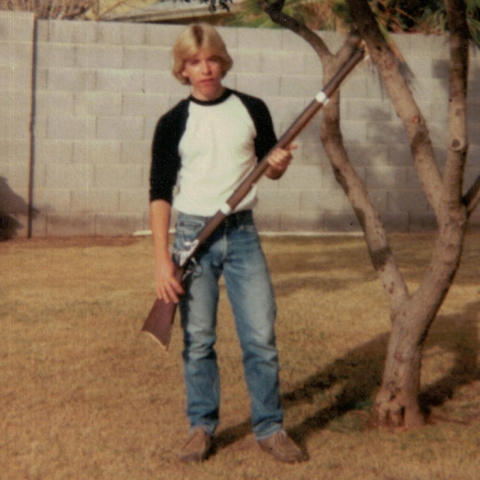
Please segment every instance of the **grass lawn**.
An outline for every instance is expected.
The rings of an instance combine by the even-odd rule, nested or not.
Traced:
[[[388,303],[367,256],[362,237],[267,237],[263,240],[277,295],[278,310],[277,333],[281,365],[281,387],[287,431],[309,452],[309,462],[292,466],[277,463],[258,449],[250,430],[249,404],[229,305],[223,294],[220,306],[218,351],[222,384],[221,422],[213,456],[202,465],[181,465],[175,457],[189,430],[185,418],[181,358],[181,332],[177,321],[170,350],[166,352],[140,329],[154,299],[151,238],[125,238],[18,239],[0,243],[0,319],[3,333],[0,337],[0,478],[4,480],[89,480],[286,479],[385,479],[480,479],[480,370],[479,366],[480,286],[480,233],[468,235],[461,269],[428,338],[424,352],[421,403],[432,411],[429,426],[411,431],[370,430],[366,427],[371,403],[381,377],[389,328]],[[392,247],[413,291],[428,261],[434,237],[428,234],[392,235]]]

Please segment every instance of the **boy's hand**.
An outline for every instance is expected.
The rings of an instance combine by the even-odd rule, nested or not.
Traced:
[[[181,284],[175,277],[175,266],[173,262],[170,258],[165,258],[155,269],[155,277],[156,291],[158,298],[167,303],[173,302],[178,304],[179,296],[184,294],[184,290]]]
[[[284,148],[278,147],[271,152],[267,160],[269,167],[266,172],[266,176],[272,179],[275,179],[281,177],[288,167],[290,163],[293,158],[293,154],[291,152],[297,148],[297,144],[291,144]]]

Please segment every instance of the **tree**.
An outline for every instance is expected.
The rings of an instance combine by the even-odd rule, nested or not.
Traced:
[[[375,16],[372,6],[383,4],[399,6],[400,1],[368,2],[364,0],[346,0],[347,9],[341,10],[343,24],[350,28],[345,43],[335,55],[330,52],[320,36],[307,26],[304,21],[284,12],[284,0],[257,0],[258,4],[273,22],[289,29],[309,43],[317,54],[323,66],[325,83],[363,39],[387,92],[406,131],[414,163],[423,188],[436,216],[438,227],[438,236],[428,268],[417,290],[410,291],[392,253],[385,227],[369,199],[367,191],[352,164],[343,143],[340,125],[339,103],[340,93],[336,94],[324,109],[321,124],[320,137],[338,182],[344,191],[364,232],[369,255],[389,300],[392,329],[389,341],[382,383],[376,396],[372,412],[372,423],[379,425],[414,427],[424,424],[425,416],[418,403],[422,349],[430,327],[451,286],[459,266],[468,219],[480,201],[480,176],[463,196],[463,178],[468,149],[466,116],[469,27],[466,2],[462,0],[446,0],[444,8],[445,18],[450,34],[449,107],[448,121],[449,129],[446,163],[442,174],[437,164],[426,122],[412,94],[402,61],[385,33],[397,24]],[[415,19],[403,11],[393,10],[394,16],[409,18],[413,24]]]

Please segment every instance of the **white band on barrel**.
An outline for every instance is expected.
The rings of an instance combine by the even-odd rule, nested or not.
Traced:
[[[232,212],[232,209],[228,203],[225,203],[220,209],[220,210],[223,214],[228,215]]]
[[[322,91],[321,92],[317,94],[316,98],[317,102],[321,103],[321,104],[325,105],[328,103],[329,99],[326,94]]]

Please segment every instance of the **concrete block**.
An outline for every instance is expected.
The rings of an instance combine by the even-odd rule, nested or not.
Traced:
[[[120,45],[122,44],[122,23],[118,22],[98,22],[97,35],[97,41],[99,44]]]
[[[167,47],[171,48],[179,34],[187,27],[183,25],[151,25],[145,25],[146,44],[149,45]]]
[[[262,56],[261,52],[253,51],[240,51],[235,54],[233,69],[234,72],[251,73],[258,73],[264,71],[262,67]],[[267,73],[273,73],[272,71]]]
[[[341,121],[341,129],[343,136],[345,142],[354,143],[365,143],[369,140],[367,133],[368,125],[363,121],[346,121]]]
[[[370,83],[375,81],[365,76],[356,74],[354,77],[350,78],[344,83],[342,84],[341,91],[341,95],[342,99],[351,98],[359,98],[363,99],[367,97],[371,97],[371,91],[372,87]]]
[[[10,115],[9,117],[5,116],[0,116],[0,140],[8,140],[12,138],[23,140],[28,140],[30,137],[30,131],[29,118],[24,116],[16,115]]]
[[[467,108],[467,117],[469,125],[474,124],[478,129],[478,124],[480,124],[480,98],[478,99],[474,99],[470,101],[468,101]]]
[[[138,94],[123,94],[122,97],[123,100],[122,105],[122,114],[128,116],[153,116],[157,118],[157,120],[165,113],[169,110],[169,99],[168,95],[156,94],[148,95],[144,93]]]
[[[84,22],[76,21],[54,20],[48,20],[49,30],[49,41],[53,43],[65,43],[76,44],[95,43],[98,39],[98,26],[97,22]]]
[[[140,212],[148,210],[149,200],[149,194],[147,188],[142,188],[140,189],[132,189],[124,190],[120,191],[119,207],[118,211],[124,213],[131,213]]]
[[[73,162],[78,163],[84,163],[97,165],[102,164],[114,165],[120,163],[121,146],[120,142],[116,140],[93,140],[88,142],[82,141],[73,141]]]
[[[319,188],[306,190],[301,192],[300,211],[305,212],[312,211],[326,213],[341,213],[345,211],[346,199],[344,192],[340,189],[332,190],[322,190]]]
[[[277,75],[259,74],[245,74],[237,78],[237,87],[239,90],[254,96],[262,98],[267,95],[280,95],[280,79]]]
[[[47,85],[48,69],[44,67],[38,67],[35,72],[35,88],[36,92],[42,91],[47,89]]]
[[[399,33],[401,34],[389,34],[398,49],[399,49],[403,56],[407,56],[411,54],[412,48],[412,43],[416,42],[411,40],[416,36],[412,34],[405,34]]]
[[[469,102],[472,100],[476,100],[480,99],[480,81],[479,81],[474,80],[469,83]]]
[[[71,191],[71,211],[75,213],[117,213],[119,210],[119,191],[115,189],[87,188],[89,189],[79,189]]]
[[[281,218],[280,214],[257,213],[256,210],[254,214],[255,223],[259,232],[261,233],[274,232],[281,232]]]
[[[389,101],[385,101],[378,99],[352,99],[348,98],[343,100],[342,105],[342,120],[365,121],[367,118],[377,122],[391,121],[393,117],[393,109],[391,104]]]
[[[322,89],[322,84],[320,78],[315,76],[307,76],[309,77],[291,75],[281,77],[280,82],[280,93],[282,96],[314,99],[315,95]]]
[[[409,231],[410,227],[409,223],[410,221],[408,213],[397,213],[381,212],[381,220],[387,232],[405,232]]]
[[[110,165],[95,165],[94,170],[94,181],[91,185],[97,188],[111,189],[115,188],[120,189],[141,188],[142,186],[141,180],[142,176],[142,165],[118,165],[114,166]]]
[[[44,140],[35,144],[35,166],[50,164],[59,164],[57,163],[70,164],[73,160],[73,140]]]
[[[49,36],[49,21],[47,20],[41,19],[37,19],[36,22],[36,31],[37,45],[41,43],[48,42]]]
[[[410,214],[409,217],[408,227],[408,231],[413,232],[420,232],[427,231],[438,230],[438,224],[435,215],[432,213],[427,214],[417,213],[417,211],[414,215]]]
[[[373,189],[377,188],[388,189],[402,189],[407,187],[408,169],[400,167],[387,167],[389,166],[381,167],[377,166],[375,167],[368,167],[365,169],[366,175],[366,185],[367,189]]]
[[[80,92],[78,93],[74,93],[74,109],[75,115],[84,116],[120,116],[122,113],[122,95],[120,92],[116,93],[100,92]]]
[[[75,67],[77,46],[72,44],[39,43],[37,45],[37,54],[36,59],[38,67],[51,67],[60,68]]]
[[[29,12],[11,11],[4,11],[6,10],[0,12],[0,41],[3,42],[7,41],[12,42],[29,42],[33,40],[33,31],[35,18],[33,13]]]
[[[33,48],[32,43],[28,43],[24,42],[20,43],[16,42],[11,42],[9,43],[0,43],[2,46],[2,50],[0,56],[0,66],[5,67],[9,67],[13,69],[24,66],[28,66],[31,65],[33,58]]]
[[[45,115],[38,115],[35,117],[35,121],[33,126],[34,128],[34,133],[35,143],[40,142],[46,139],[47,139],[47,131],[48,117]]]
[[[294,158],[295,164],[308,165],[320,165],[322,161],[328,163],[328,159],[326,153],[319,139],[316,141],[308,141],[302,142],[301,158],[299,158],[297,162],[297,156],[295,151],[294,154]]]
[[[8,173],[8,186],[13,190],[25,198],[27,198],[28,194],[29,170],[29,165],[28,161],[23,163],[18,163],[9,164]],[[1,186],[3,182],[2,181],[0,184]],[[2,195],[1,191],[0,195]]]
[[[73,116],[75,112],[74,105],[74,94],[71,92],[42,91],[35,94],[35,106],[36,114],[43,116],[66,115]]]
[[[416,78],[414,82],[414,95],[416,99],[429,98],[430,101],[437,102],[437,101],[444,102],[447,97],[448,99],[448,83],[446,79],[428,78]]]
[[[302,191],[309,188],[313,188],[316,189],[317,185],[321,185],[322,179],[323,171],[320,165],[298,165],[292,164],[280,180],[277,181],[281,187],[285,189]]]
[[[95,138],[96,126],[96,118],[92,116],[49,116],[47,126],[47,135],[49,139],[61,140],[65,140],[69,139],[73,140]]]
[[[42,214],[47,214],[66,213],[71,211],[71,193],[70,189],[64,188],[39,188],[35,190],[34,200],[33,198],[35,208]]]
[[[36,163],[33,170],[33,184],[34,190],[38,188],[46,188],[46,179],[47,175],[46,170],[46,164]]]
[[[340,214],[324,214],[322,220],[322,230],[326,231],[341,232],[354,232],[361,231],[361,227],[356,216],[352,213],[342,213]]]
[[[170,70],[173,64],[170,49],[160,47],[144,46],[123,46],[123,64],[124,68],[129,69],[164,70]]]
[[[96,217],[95,231],[97,235],[106,236],[127,235],[131,235],[135,232],[144,229],[143,214],[98,214]]]
[[[388,202],[387,196],[388,190],[384,189],[373,189],[368,192],[369,198],[372,204],[374,209],[378,212],[383,212],[387,211],[387,200]]]
[[[123,45],[144,45],[146,42],[146,36],[145,25],[143,24],[121,23],[121,40]]]
[[[372,144],[368,143],[364,144],[359,143],[351,144],[346,145],[350,159],[355,168],[369,166],[373,167],[380,166],[393,166],[398,163],[390,161],[388,153],[388,145]]]
[[[144,119],[141,117],[127,117],[124,116],[120,117],[97,117],[97,132],[96,137],[101,140],[140,140],[144,139]]]
[[[97,70],[97,81],[96,90],[102,92],[122,92],[141,93],[144,88],[144,75],[142,71],[136,70],[118,70],[106,69],[106,70]]]
[[[95,234],[95,215],[91,214],[79,214],[66,213],[62,214],[50,214],[46,215],[46,222],[45,235],[53,237],[76,236],[91,236]]]
[[[29,163],[30,159],[30,139],[22,140],[14,138],[8,138],[0,141],[0,168],[4,165],[8,166],[7,168],[13,164],[20,164]],[[1,169],[0,171],[0,176],[5,174]]]
[[[318,232],[323,230],[323,215],[319,212],[300,212],[294,213],[286,212],[280,214],[280,232],[287,232],[295,233],[306,232]]]
[[[422,190],[404,189],[400,190],[389,190],[387,194],[387,211],[395,213],[401,212],[412,213],[424,213],[431,212],[431,208],[425,194]]]
[[[403,144],[408,142],[406,134],[402,124],[398,121],[372,122],[367,123],[363,123],[363,126],[366,130],[366,137],[359,137],[358,140],[363,142],[366,141],[372,144],[387,144],[396,143]],[[361,128],[359,124],[357,128]],[[342,127],[347,124],[347,121]]]
[[[150,166],[151,156],[151,141],[121,141],[121,149],[120,164],[138,164]]]
[[[31,105],[32,100],[31,95],[27,92],[13,92],[6,90],[8,91],[0,92],[0,111],[3,116],[8,117],[18,115],[25,115],[26,119],[30,115]]]
[[[10,91],[12,88],[12,68],[9,66],[0,66],[0,87],[1,91]]]
[[[307,53],[305,56],[305,74],[310,75],[319,76],[319,82],[323,84],[323,68],[320,60],[316,54],[312,53]]]
[[[31,65],[22,65],[14,68],[12,70],[10,78],[11,82],[11,92],[27,92],[30,94],[32,90],[32,70]]]
[[[51,91],[67,91],[72,92],[87,91],[91,91],[95,90],[96,82],[96,74],[95,70],[91,69],[67,68],[50,68],[47,72],[47,84],[46,88]]]
[[[46,171],[46,188],[64,188],[71,189],[86,188],[93,185],[94,177],[94,169],[92,165],[84,164],[49,164],[45,165]]]
[[[218,27],[218,30],[227,47],[227,49],[231,54],[230,50],[237,49],[238,47],[238,32],[242,29],[237,27]]]
[[[261,29],[245,28],[240,28],[237,33],[238,47],[239,50],[247,50],[262,51],[268,49],[274,50],[282,48],[282,30]]]
[[[172,76],[170,72],[150,71],[145,71],[145,80],[143,92],[147,94],[169,94],[177,95],[181,98],[188,96],[189,92],[188,87],[182,85]]]
[[[292,124],[303,111],[309,102],[303,98],[295,97],[274,97],[268,96],[263,98],[263,100],[267,105],[273,120],[276,125],[283,123]],[[281,135],[283,131],[278,130],[276,134]]]
[[[76,50],[76,65],[81,68],[104,69],[118,69],[123,67],[123,46],[101,45],[89,44],[91,45],[77,45]]]
[[[261,53],[261,68],[253,71],[256,72],[268,73],[272,75],[304,75],[306,68],[306,56],[298,52],[275,52],[270,51]]]
[[[429,75],[434,78],[438,78],[443,79],[448,78],[449,74],[450,61],[446,59],[443,60],[435,58],[430,59],[432,65],[432,69]],[[418,75],[417,71],[414,70],[415,75]],[[421,60],[427,61],[427,59],[423,58]]]
[[[147,141],[151,141],[153,138],[157,124],[158,124],[158,117],[147,117],[146,119],[145,117],[144,132],[144,140]]]
[[[265,194],[259,200],[255,210],[260,213],[280,213],[285,212],[300,211],[301,191],[291,189],[282,191],[282,192],[278,190],[269,192],[268,198]]]

